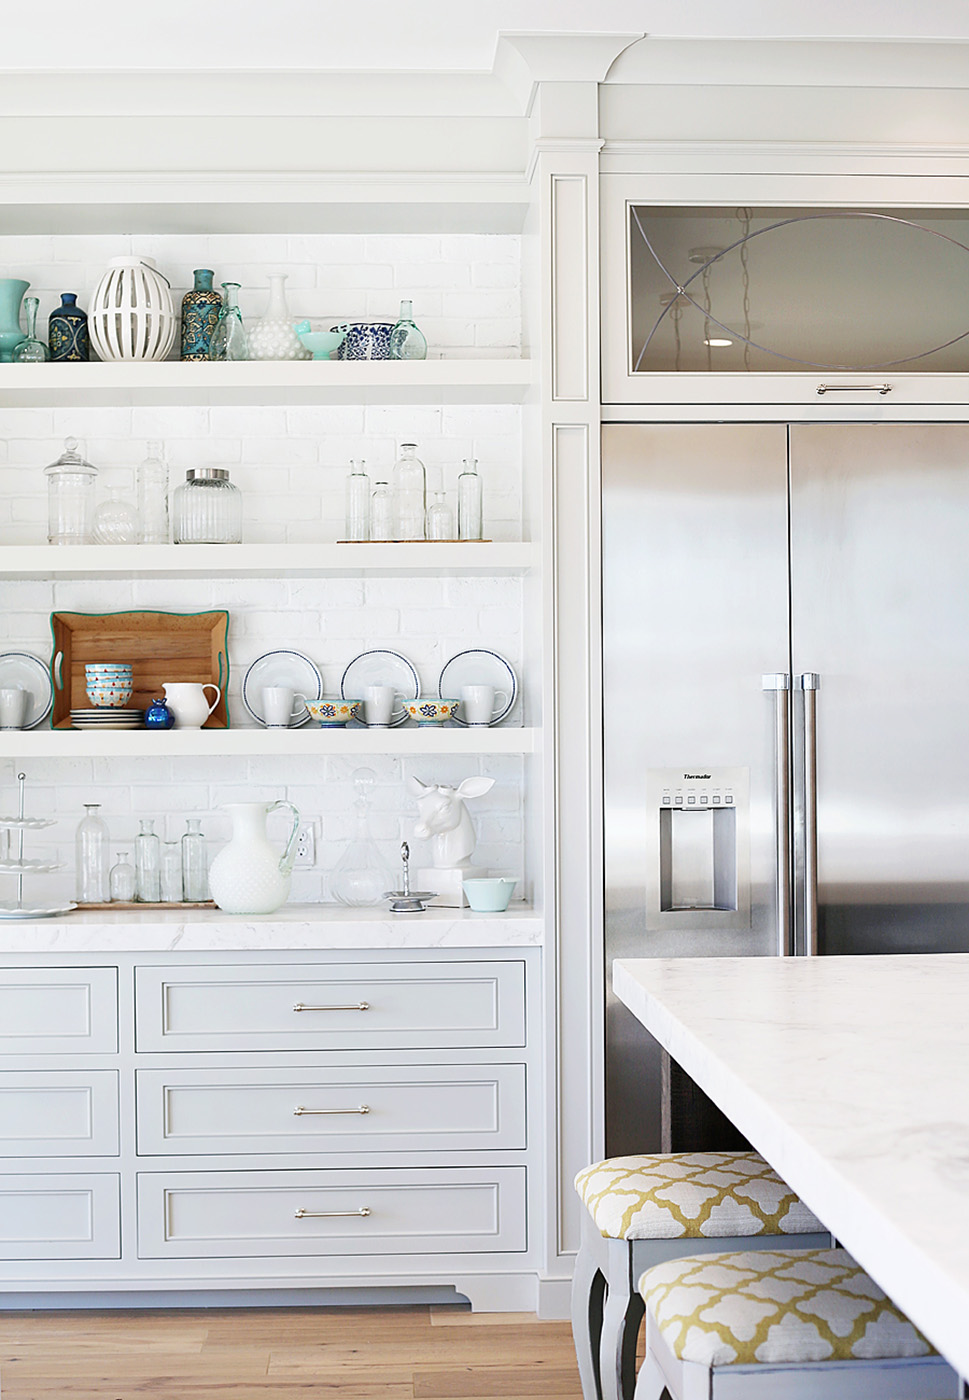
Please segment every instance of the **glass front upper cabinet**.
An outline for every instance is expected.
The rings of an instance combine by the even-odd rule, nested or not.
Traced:
[[[961,376],[969,374],[969,212],[901,209],[733,208],[660,207],[628,200],[623,203],[624,365],[618,365],[617,228],[604,246],[606,402],[651,398],[657,376],[729,375],[733,379],[798,375],[820,392],[849,393],[848,376],[860,394],[896,395],[912,376]],[[951,386],[956,397],[966,397],[966,383]],[[709,388],[696,384],[697,397],[708,397]]]

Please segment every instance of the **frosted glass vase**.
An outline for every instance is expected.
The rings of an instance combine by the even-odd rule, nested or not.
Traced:
[[[250,327],[248,337],[249,360],[274,361],[291,361],[312,359],[312,353],[304,347],[297,334],[288,308],[285,291],[286,274],[269,275],[270,293],[268,307],[263,318]]]

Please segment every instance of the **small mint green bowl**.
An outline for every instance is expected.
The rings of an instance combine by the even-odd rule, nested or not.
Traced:
[[[346,331],[336,332],[307,329],[303,330],[297,327],[296,333],[304,348],[311,352],[314,360],[324,360],[329,359],[332,352],[338,349],[346,337]]]
[[[477,912],[503,912],[507,910],[513,890],[518,883],[516,879],[503,877],[481,877],[463,880],[462,885],[472,911]]]

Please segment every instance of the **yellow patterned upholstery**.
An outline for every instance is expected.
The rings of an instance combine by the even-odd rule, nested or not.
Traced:
[[[805,1363],[838,1360],[916,1357],[935,1354],[931,1345],[844,1250],[778,1250],[693,1255],[655,1266],[644,1274],[638,1284],[650,1314],[650,1326],[657,1326],[675,1357],[711,1367],[749,1363]]]
[[[575,1187],[603,1237],[619,1239],[660,1239],[741,1236],[822,1232],[824,1227],[757,1152],[705,1152],[697,1153],[653,1154],[611,1158],[583,1169],[575,1179]]]

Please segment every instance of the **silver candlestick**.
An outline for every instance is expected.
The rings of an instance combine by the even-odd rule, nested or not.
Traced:
[[[427,906],[427,901],[436,897],[436,892],[410,890],[409,862],[410,856],[408,842],[401,843],[402,878],[401,876],[401,890],[386,892],[385,897],[391,900],[390,913],[409,913],[424,912]]]

